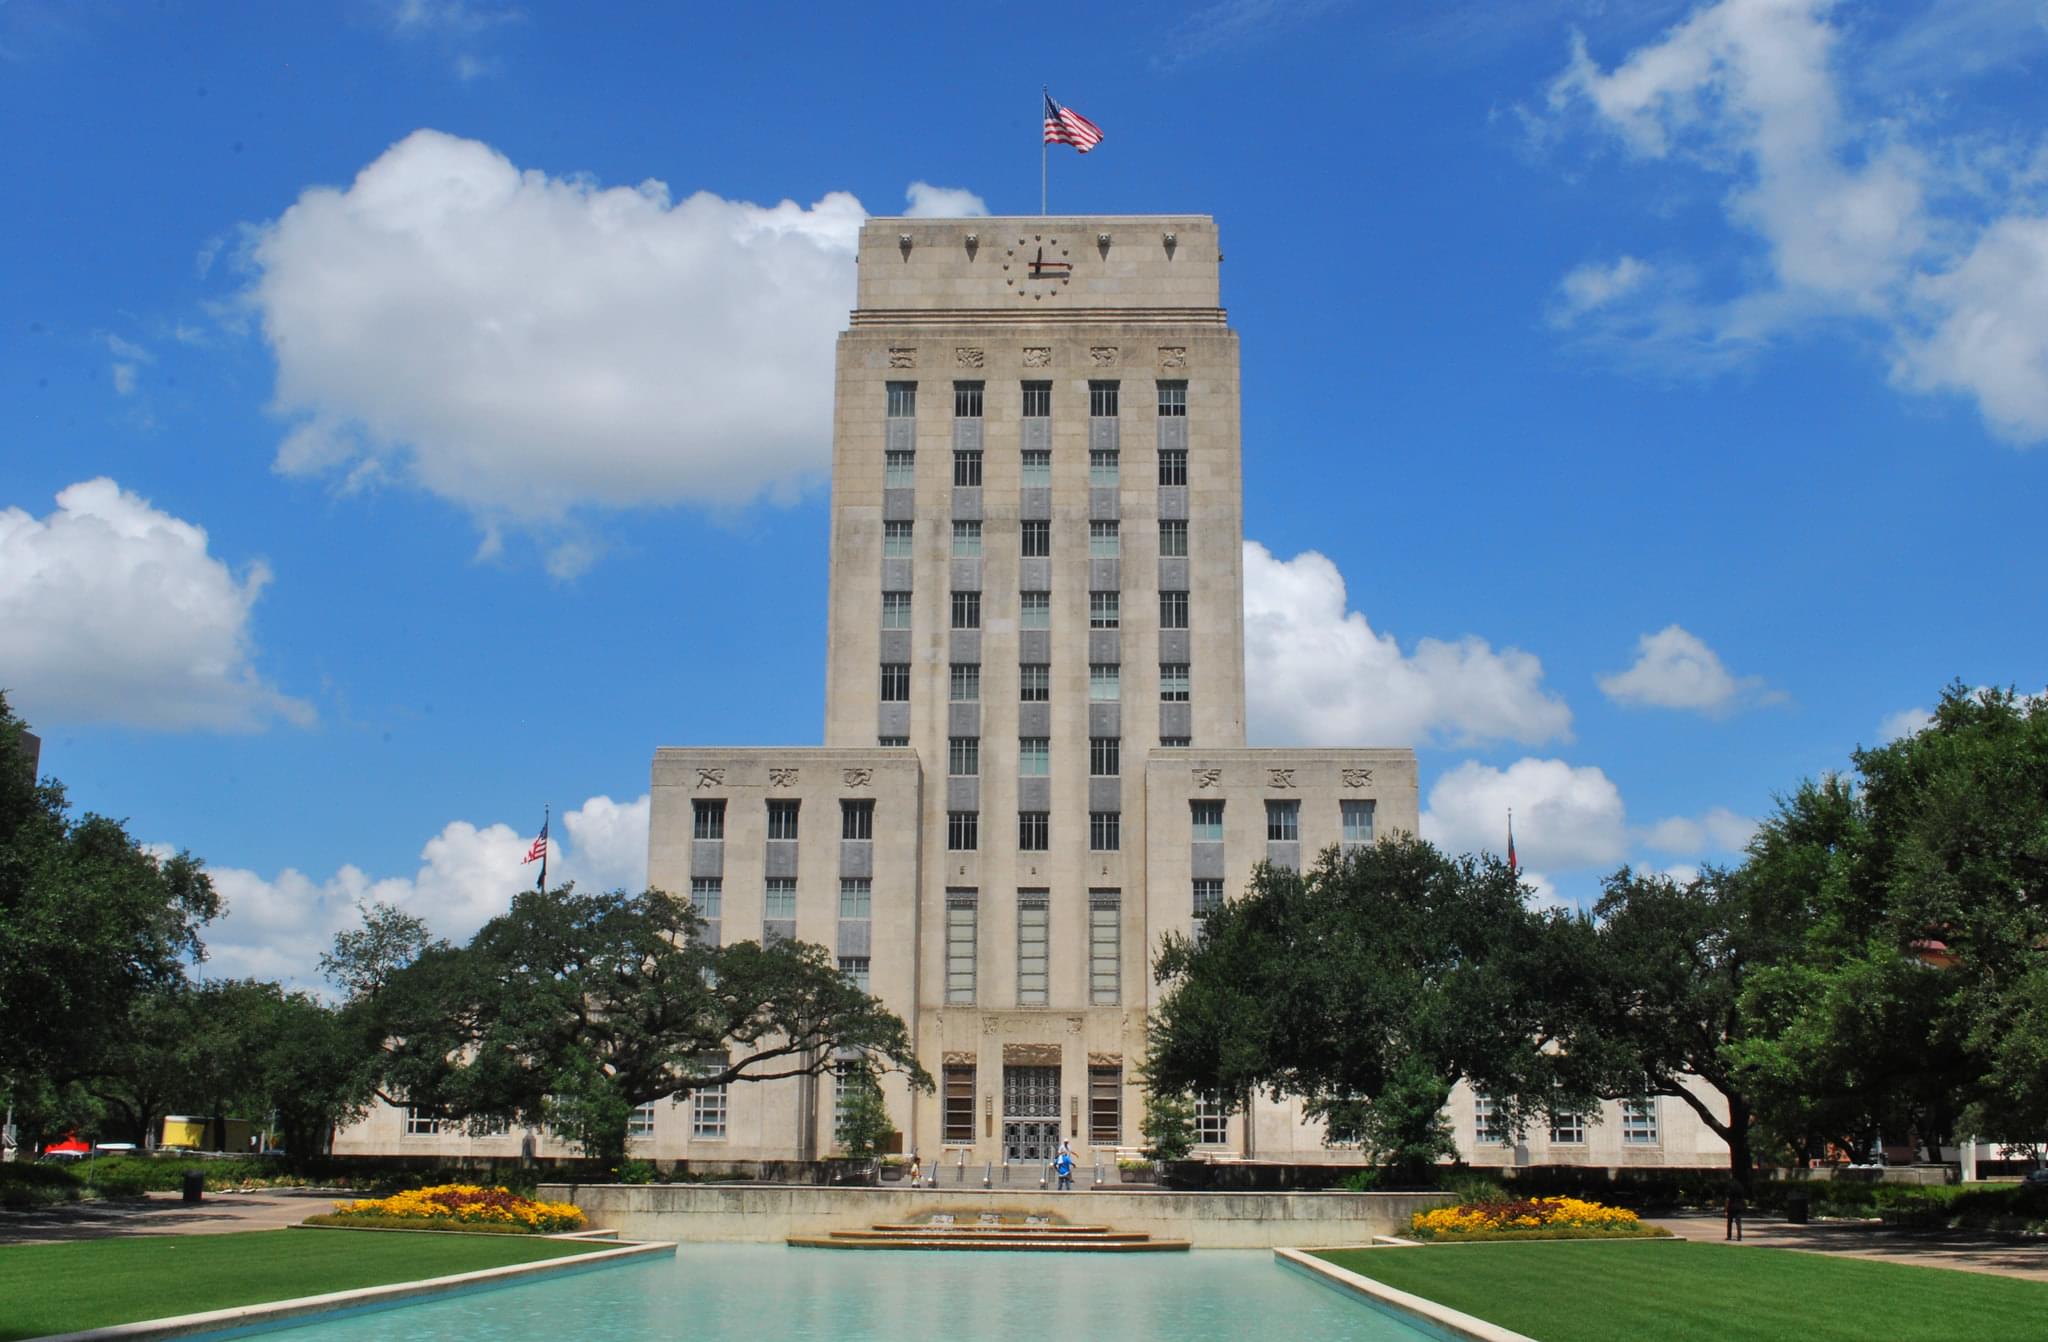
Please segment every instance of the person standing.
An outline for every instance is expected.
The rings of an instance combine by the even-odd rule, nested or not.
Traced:
[[[1726,1219],[1724,1239],[1739,1242],[1743,1239],[1743,1219],[1746,1208],[1745,1190],[1741,1182],[1731,1180],[1728,1184],[1725,1209]]]
[[[1054,1169],[1057,1176],[1057,1186],[1059,1191],[1071,1191],[1073,1170],[1075,1161],[1071,1148],[1067,1141],[1062,1141],[1054,1162]]]

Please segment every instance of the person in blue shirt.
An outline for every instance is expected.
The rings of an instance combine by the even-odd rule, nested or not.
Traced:
[[[1058,1179],[1058,1191],[1071,1191],[1073,1184],[1072,1179],[1075,1160],[1069,1144],[1063,1139],[1054,1162],[1054,1169]]]

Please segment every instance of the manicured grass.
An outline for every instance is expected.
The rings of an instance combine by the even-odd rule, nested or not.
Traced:
[[[1546,1342],[1867,1342],[1878,1337],[1890,1342],[2035,1342],[2048,1335],[2048,1284],[1969,1272],[1914,1267],[1782,1250],[1690,1243],[1551,1242],[1328,1251],[1318,1255],[1340,1266]]]
[[[0,1246],[0,1342],[7,1342],[94,1327],[427,1278],[593,1251],[617,1245],[526,1237],[371,1233],[335,1231],[257,1231],[214,1235],[124,1237],[62,1243]]]

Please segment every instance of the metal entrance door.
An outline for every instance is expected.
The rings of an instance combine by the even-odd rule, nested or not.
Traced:
[[[1059,1068],[1055,1066],[1005,1066],[1003,1084],[1003,1144],[1005,1161],[1026,1163],[1051,1160],[1059,1143]]]

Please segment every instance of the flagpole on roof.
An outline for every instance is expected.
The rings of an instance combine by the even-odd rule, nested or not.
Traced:
[[[1041,213],[1042,217],[1048,213],[1047,176],[1047,157],[1046,136],[1042,132],[1040,137],[1041,141]],[[1050,103],[1048,86],[1042,86],[1042,99],[1040,111],[1041,123],[1046,107]]]
[[[545,894],[548,853],[547,844],[551,806],[544,803],[544,821],[541,833],[542,841],[541,864],[537,887],[538,892]]]

